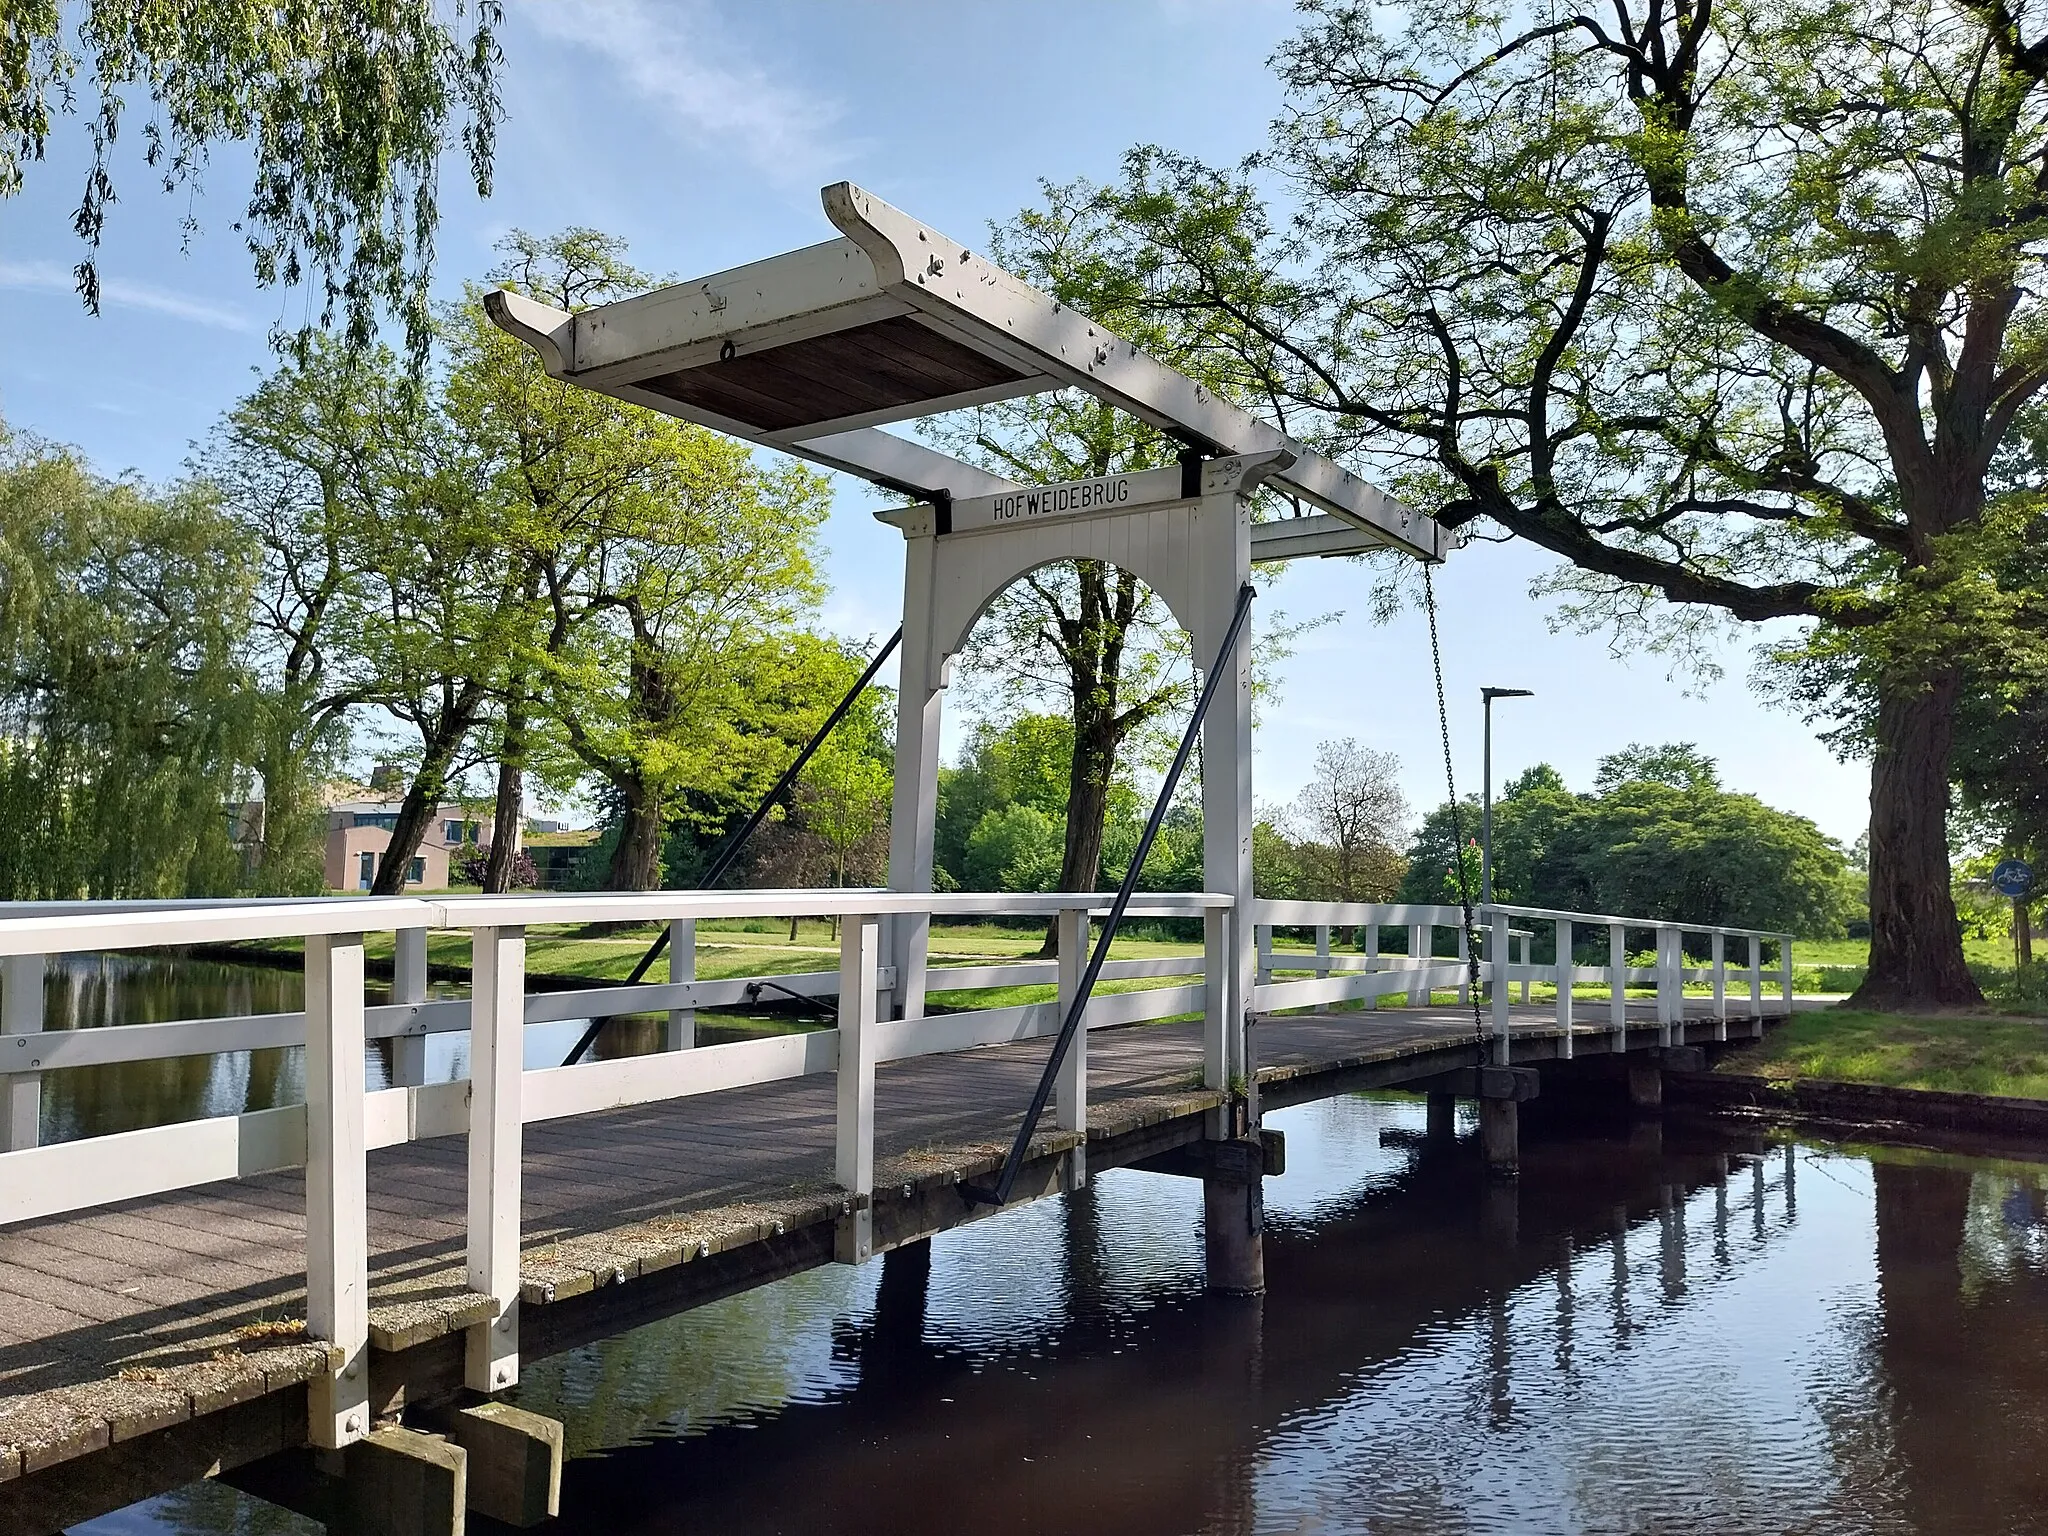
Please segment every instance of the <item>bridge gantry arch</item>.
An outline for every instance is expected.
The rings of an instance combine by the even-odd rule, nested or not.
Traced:
[[[1004,590],[1031,571],[1064,560],[1095,559],[1131,573],[1150,586],[1191,639],[1198,669],[1213,666],[1251,571],[1251,493],[1290,456],[1276,453],[1227,457],[1200,464],[1015,491],[882,514],[905,538],[904,616],[889,877],[893,891],[931,891],[939,738],[952,661],[976,623]],[[1251,633],[1248,629],[1230,654],[1228,675],[1203,724],[1205,888],[1234,896],[1247,911],[1251,897]],[[893,923],[888,941],[898,1016],[913,1019],[924,1012],[928,918],[906,918]],[[1243,973],[1234,1008],[1250,1002],[1251,953],[1248,928],[1232,945],[1231,974]]]

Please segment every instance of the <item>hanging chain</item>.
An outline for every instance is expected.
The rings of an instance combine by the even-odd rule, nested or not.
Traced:
[[[1444,766],[1453,837],[1453,863],[1462,914],[1468,974],[1468,991],[1477,1033],[1484,1035],[1486,1030],[1479,999],[1479,947],[1468,877],[1465,869],[1462,821],[1455,785],[1436,607],[1431,565],[1423,563],[1426,602]]]

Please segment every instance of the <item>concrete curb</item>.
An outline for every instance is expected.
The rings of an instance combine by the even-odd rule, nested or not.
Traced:
[[[1666,1102],[1789,1117],[1803,1117],[1877,1128],[1906,1126],[1923,1130],[2016,1138],[2048,1144],[2048,1101],[1804,1079],[1786,1080],[1711,1071],[1666,1074]]]

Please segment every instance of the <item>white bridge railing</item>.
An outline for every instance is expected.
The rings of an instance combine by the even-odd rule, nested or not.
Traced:
[[[835,1181],[853,1197],[873,1192],[876,1134],[874,1074],[880,1062],[1052,1035],[1078,986],[1087,920],[1107,910],[1107,896],[922,895],[816,890],[622,895],[29,904],[0,907],[0,1226],[300,1165],[306,1169],[308,1334],[337,1346],[343,1363],[314,1389],[312,1436],[322,1446],[344,1445],[368,1432],[367,1151],[442,1136],[468,1134],[468,1286],[494,1302],[493,1317],[468,1331],[466,1376],[471,1387],[493,1391],[516,1382],[522,1127],[527,1124],[814,1074],[836,1074]],[[46,956],[280,938],[305,941],[305,1006],[300,1012],[44,1031],[42,1013]],[[305,1103],[36,1146],[42,1074],[64,1068],[305,1045]],[[893,1021],[887,1001],[895,978],[881,963],[881,923],[895,916],[1058,918],[1064,942],[1060,961],[933,968],[931,986],[946,993],[1050,982],[1056,999]],[[1203,956],[1110,962],[1103,975],[1123,979],[1187,976],[1185,983],[1093,997],[1085,1018],[1089,1030],[1200,1013],[1205,1085],[1221,1090],[1244,1067],[1243,1015],[1203,973],[1229,973],[1231,899],[1198,894],[1142,897],[1132,915],[1200,920],[1205,937]],[[526,994],[525,933],[529,925],[652,921],[676,926],[670,981]],[[748,917],[837,917],[842,927],[837,971],[694,980],[696,921]],[[628,1012],[668,1014],[662,1053],[525,1070],[526,1025]],[[694,1048],[694,1009],[744,1003],[759,981],[808,996],[836,996],[836,1028]],[[425,934],[434,928],[469,931],[473,985],[468,999],[426,1001]],[[365,1006],[363,933],[396,934],[395,1003]],[[1067,1054],[1053,1111],[1059,1129],[1086,1130],[1086,1035]],[[424,1037],[450,1029],[469,1032],[469,1078],[424,1083]],[[865,1260],[871,1244],[865,1201],[850,1199],[839,1239],[842,1258]],[[365,1043],[393,1039],[399,1084],[379,1091],[366,1088]]]
[[[1475,925],[1485,941],[1478,972],[1490,1006],[1490,1022],[1499,1060],[1507,1060],[1512,989],[1519,984],[1522,1002],[1528,1002],[1532,980],[1556,985],[1556,1019],[1565,1030],[1559,1050],[1572,1055],[1571,1026],[1591,1021],[1575,1008],[1603,1008],[1618,1051],[1626,1045],[1628,988],[1654,988],[1655,1022],[1666,1045],[1684,1020],[1683,989],[1687,983],[1709,983],[1716,1040],[1726,1040],[1731,1009],[1740,1006],[1746,1017],[1763,1017],[1763,945],[1775,944],[1781,1006],[1790,1012],[1794,980],[1791,934],[1488,903],[1475,908]],[[1471,967],[1462,911],[1454,906],[1257,900],[1252,906],[1257,965],[1252,1007],[1264,1012],[1401,996],[1412,1006],[1426,1002],[1432,991],[1455,987],[1461,1005],[1470,1003]],[[1571,962],[1576,939],[1605,931],[1608,964],[1588,967]],[[1519,924],[1549,924],[1555,938],[1554,963],[1537,966],[1528,959],[1535,928]],[[1275,929],[1312,929],[1316,946],[1314,953],[1275,949]],[[1747,995],[1739,1005],[1730,1001],[1729,940],[1746,946],[1737,978]],[[1653,965],[1629,965],[1629,935],[1653,934]],[[1333,952],[1332,932],[1340,927],[1363,931],[1359,953]],[[1687,966],[1684,946],[1688,937],[1707,940],[1707,964]],[[1607,1000],[1574,1004],[1574,985],[1606,984]],[[1405,952],[1382,953],[1382,935],[1388,930],[1404,931]],[[1440,933],[1452,935],[1453,954],[1439,956]],[[1288,973],[1310,972],[1304,979],[1282,979]]]
[[[1053,1035],[1078,988],[1090,920],[1107,910],[1107,897],[787,891],[0,905],[0,1226],[302,1165],[306,1169],[308,1334],[336,1346],[341,1364],[314,1388],[312,1435],[319,1445],[342,1445],[368,1432],[367,1151],[443,1136],[468,1135],[467,1283],[494,1307],[468,1334],[467,1383],[488,1392],[516,1381],[522,1133],[526,1124],[815,1074],[836,1074],[835,1180],[852,1198],[872,1194],[876,1146],[875,1069],[880,1062]],[[1239,916],[1225,895],[1142,896],[1131,915],[1200,920],[1202,955],[1109,961],[1103,978],[1185,981],[1091,998],[1088,1030],[1194,1014],[1202,1016],[1202,1083],[1219,1091],[1247,1070],[1247,1013],[1403,995],[1413,1003],[1469,982],[1459,958],[1435,956],[1435,934],[1461,931],[1457,908],[1258,902],[1254,914],[1257,974],[1250,998],[1234,998]],[[305,1005],[299,1012],[45,1030],[42,1010],[46,957],[282,938],[304,941]],[[64,1069],[304,1045],[304,1103],[37,1146],[42,1076]],[[1761,1013],[1760,942],[1777,940],[1788,1005],[1792,969],[1786,936],[1494,906],[1484,910],[1491,953],[1506,954],[1518,923],[1555,922],[1562,956],[1580,927],[1608,928],[1611,966],[1570,968],[1569,980],[1654,984],[1667,1040],[1685,980],[1711,979],[1718,1019],[1727,1017],[1726,938],[1746,938],[1749,1011]],[[941,994],[1048,983],[1053,1000],[893,1020],[888,1001],[896,978],[882,963],[881,925],[896,917],[1057,919],[1062,937],[1058,960],[933,966],[927,985]],[[525,929],[537,924],[667,923],[673,928],[670,980],[527,993]],[[697,980],[695,924],[709,919],[837,917],[842,929],[836,971]],[[523,1035],[528,1025],[622,1013],[666,1014],[663,1051],[526,1070]],[[695,1009],[749,1003],[762,982],[808,997],[836,997],[836,1028],[695,1047]],[[473,986],[467,999],[427,1000],[425,938],[436,928],[470,934]],[[1064,1061],[1053,1110],[1058,1128],[1087,1129],[1088,1053],[1084,1031]],[[1504,1059],[1510,986],[1558,976],[1557,966],[1531,966],[1525,940],[1518,964],[1481,964]],[[365,1006],[364,933],[396,935],[393,1003]],[[468,1032],[469,1078],[426,1083],[424,1040],[447,1030]],[[865,1260],[871,1243],[865,1199],[849,1198],[839,1237],[841,1258]],[[365,1043],[392,1041],[393,1087],[367,1088]],[[1647,970],[1626,965],[1625,934],[1654,929],[1659,964]],[[1273,928],[1313,928],[1315,954],[1275,950]],[[1686,969],[1680,945],[1687,933],[1711,936],[1713,965]],[[1336,953],[1330,939],[1339,926],[1364,929],[1363,954]],[[1407,955],[1378,952],[1386,928],[1407,927]],[[1559,1018],[1571,1020],[1569,985],[1560,989]],[[1619,989],[1610,1016],[1624,1029]]]

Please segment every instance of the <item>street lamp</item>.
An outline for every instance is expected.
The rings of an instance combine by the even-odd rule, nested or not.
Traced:
[[[1484,723],[1481,901],[1482,905],[1492,903],[1492,823],[1493,817],[1491,783],[1491,707],[1496,698],[1533,697],[1533,690],[1516,688],[1482,687]]]

